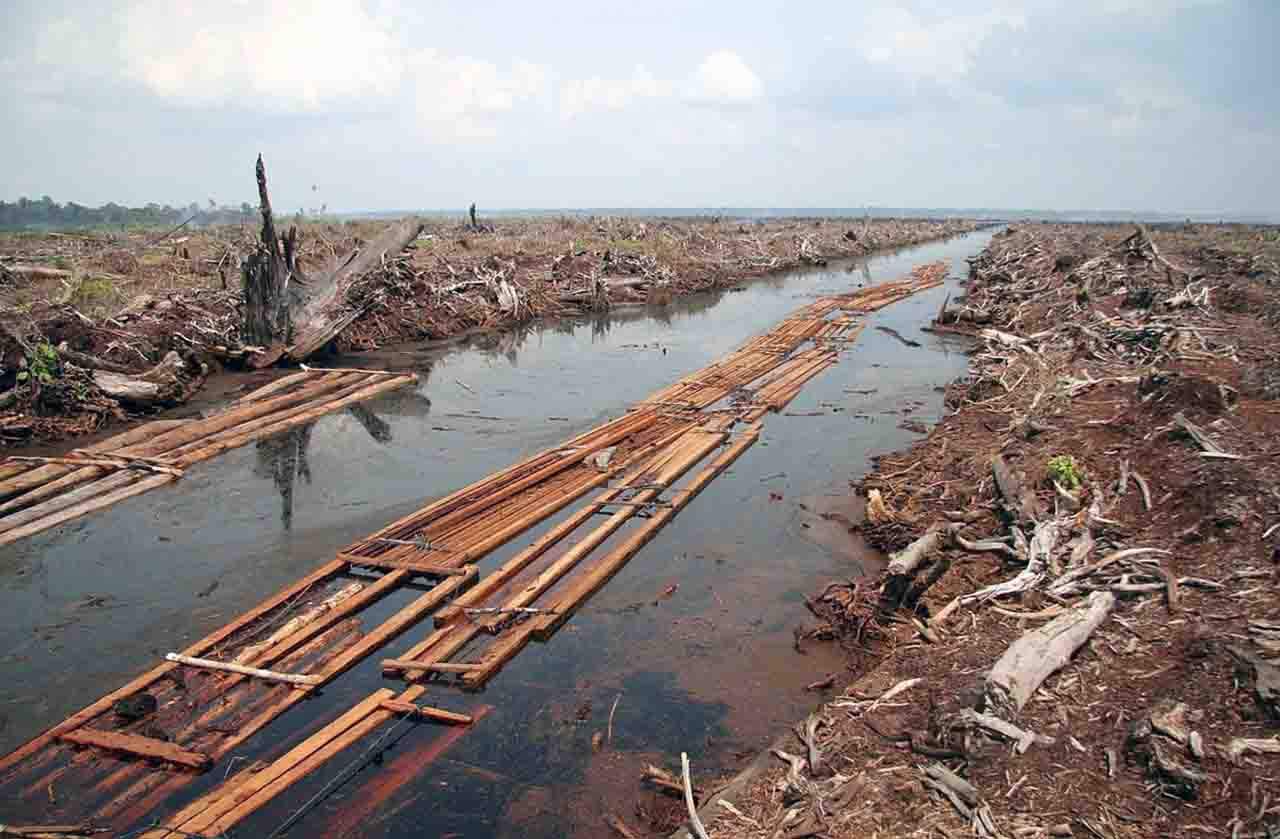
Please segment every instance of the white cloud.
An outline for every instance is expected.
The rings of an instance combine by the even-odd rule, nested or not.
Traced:
[[[690,93],[692,99],[722,104],[740,104],[761,98],[764,89],[761,80],[737,53],[727,50],[720,50],[709,55],[698,67],[693,77]]]
[[[373,17],[358,0],[317,0],[302,10],[271,2],[206,3],[193,0],[140,0],[131,4],[123,17],[118,47],[128,76],[162,98],[188,105],[237,103],[270,110],[313,111],[334,102],[389,95],[399,83],[404,61],[403,48],[385,20]]]
[[[749,103],[762,97],[764,90],[762,82],[742,58],[732,51],[722,50],[708,55],[688,77],[678,81],[657,79],[644,66],[638,65],[629,78],[611,79],[596,77],[568,81],[562,87],[560,94],[561,117],[572,118],[587,112],[602,110],[619,111],[646,100],[672,100],[682,98],[690,102],[729,105]]]
[[[627,107],[637,100],[652,99],[669,95],[671,91],[670,83],[658,81],[643,65],[637,65],[629,79],[605,79],[597,77],[569,81],[564,85],[560,95],[560,108],[562,116],[570,118],[591,110],[619,110]]]
[[[969,71],[973,54],[987,34],[999,26],[1022,27],[1026,21],[1021,14],[996,9],[969,16],[958,15],[935,21],[927,21],[900,6],[878,6],[869,12],[855,41],[855,46],[864,58],[874,64],[886,65],[908,77],[932,79],[943,82],[955,81]]]
[[[497,132],[490,119],[525,105],[540,103],[550,87],[550,73],[546,68],[526,61],[515,61],[508,70],[492,62],[466,57],[444,55],[433,50],[421,50],[411,56],[408,63],[407,81],[413,91],[413,98],[419,123],[434,133],[468,137],[492,136]]]

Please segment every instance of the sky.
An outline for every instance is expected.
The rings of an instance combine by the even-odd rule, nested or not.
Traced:
[[[462,208],[701,207],[970,207],[1280,214],[1280,3],[1275,0],[954,0],[889,0],[686,2],[347,0],[4,0],[0,58],[0,198],[51,196],[88,205],[256,201],[253,160],[263,154],[276,207],[341,211]]]

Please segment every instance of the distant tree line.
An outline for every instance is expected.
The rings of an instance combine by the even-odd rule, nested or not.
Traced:
[[[241,203],[238,207],[218,204],[211,199],[203,206],[195,202],[183,207],[150,203],[143,207],[127,207],[111,202],[98,207],[90,207],[71,202],[60,204],[47,195],[35,200],[23,197],[14,202],[0,201],[0,230],[68,228],[119,227],[177,225],[189,219],[196,225],[235,223],[250,219],[256,214],[256,208],[247,203]]]

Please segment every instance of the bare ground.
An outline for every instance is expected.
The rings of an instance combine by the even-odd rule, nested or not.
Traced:
[[[819,769],[815,772],[798,737],[783,748],[800,759],[793,775],[780,758],[728,807],[706,806],[710,837],[1099,837],[1271,837],[1280,831],[1280,681],[1271,657],[1280,654],[1280,608],[1276,601],[1280,531],[1280,231],[1259,228],[1191,226],[1154,231],[1158,254],[1132,228],[1026,225],[1000,235],[973,265],[966,297],[953,305],[940,328],[980,334],[969,375],[948,388],[949,415],[911,450],[882,459],[860,489],[885,503],[872,503],[863,535],[886,550],[899,550],[937,524],[947,535],[916,572],[908,601],[890,615],[883,611],[881,587],[835,582],[810,601],[823,623],[814,630],[843,636],[854,681],[816,712]],[[1093,592],[1111,592],[1117,606],[1074,656],[1044,682],[1021,711],[992,706],[988,673],[1010,646],[1028,632],[1077,610]],[[1023,751],[964,719],[972,708],[994,713],[1039,738]],[[1059,537],[1039,568],[1007,537],[1030,533],[1036,523],[1051,522]],[[992,463],[999,454],[1026,491],[1024,520],[997,488]],[[962,779],[957,804],[925,784],[924,769],[941,765]],[[972,598],[971,594],[1010,580],[1030,581],[1020,593]],[[983,539],[1001,539],[1014,550],[973,545]],[[1065,476],[1062,457],[1069,457],[1080,485]],[[1168,553],[1120,554],[1135,547]]]

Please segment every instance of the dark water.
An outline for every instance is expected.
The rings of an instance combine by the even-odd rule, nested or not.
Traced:
[[[531,645],[478,697],[433,688],[432,704],[460,709],[493,706],[487,717],[421,774],[394,768],[397,754],[406,766],[441,733],[438,727],[397,731],[383,765],[411,777],[354,827],[342,821],[354,803],[371,800],[380,773],[367,770],[315,809],[292,835],[451,836],[464,837],[597,835],[606,809],[630,815],[644,762],[666,763],[685,750],[705,774],[735,765],[816,703],[803,686],[842,666],[842,656],[811,641],[804,656],[793,650],[792,629],[808,617],[802,598],[827,580],[857,576],[873,562],[842,522],[856,517],[847,484],[866,470],[869,456],[900,448],[914,433],[898,426],[907,417],[930,424],[941,412],[940,387],[964,371],[967,362],[956,342],[919,332],[947,292],[937,288],[879,312],[839,364],[810,382],[784,415],[767,417],[762,440],[667,527],[549,643]],[[902,276],[921,262],[949,260],[954,283],[991,234],[984,232],[860,262],[786,275],[653,311],[639,309],[481,338],[449,349],[399,348],[341,362],[419,371],[419,385],[197,466],[180,482],[0,551],[0,752],[6,752],[151,664],[166,651],[181,648],[331,557],[335,550],[443,494],[622,412],[628,405],[722,355],[816,296]],[[311,718],[326,717],[385,683],[371,660],[246,746],[247,755],[295,734]],[[237,835],[266,835],[342,767],[335,760],[250,820]],[[401,592],[366,612],[366,627],[398,608],[413,593]],[[593,755],[591,735],[604,729],[616,697],[612,746]],[[424,624],[387,649],[396,654],[428,632]],[[875,326],[891,326],[924,346],[909,348]],[[513,548],[487,559],[482,571],[508,556]]]

